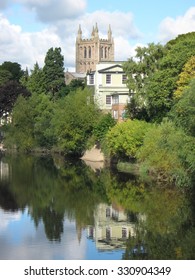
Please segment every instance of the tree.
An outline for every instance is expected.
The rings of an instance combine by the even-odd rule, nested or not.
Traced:
[[[47,52],[45,59],[45,64],[43,68],[44,82],[45,87],[47,93],[51,94],[52,98],[57,96],[60,92],[65,86],[64,67],[64,58],[61,54],[61,48],[50,48]]]
[[[144,136],[147,131],[150,127],[151,126],[150,124],[145,122],[146,121],[132,120],[127,120],[126,122],[118,123],[113,127],[109,130],[106,136],[106,146],[108,150],[111,157],[124,158],[135,158],[137,150],[138,150],[143,143]]]
[[[28,73],[23,75],[22,80],[21,78],[21,83],[28,88],[29,91],[33,94],[38,94],[45,93],[46,95],[46,90],[45,86],[44,75],[43,71],[39,66],[37,62],[36,62],[32,71],[31,69],[31,73],[29,76]]]
[[[22,69],[21,70],[21,65],[16,62],[13,62],[8,61],[4,62],[1,66],[0,64],[0,69],[2,70],[6,70],[10,72],[12,75],[12,80],[19,82],[19,81],[23,74],[24,73]]]
[[[146,93],[147,95],[146,86],[150,79],[150,76],[154,74],[159,68],[159,60],[163,57],[164,53],[164,47],[160,44],[156,44],[152,43],[145,47],[137,47],[135,59],[131,58],[126,62],[123,66],[124,71],[126,72],[128,77],[127,84],[130,91],[131,102],[128,104],[128,108],[129,114],[132,119],[134,118],[143,119],[147,119],[146,105]]]
[[[175,126],[181,127],[187,134],[192,136],[195,137],[195,79],[193,79],[190,84],[186,87],[187,86],[182,87],[184,88],[182,92],[181,91],[181,96],[178,102],[175,104],[170,112],[169,116],[172,121],[177,125]]]
[[[101,116],[100,119],[94,127],[93,131],[93,135],[95,136],[96,141],[100,142],[100,143],[104,140],[106,135],[109,130],[110,129],[116,124],[116,120],[111,117],[113,116],[109,113]]]
[[[180,74],[185,64],[195,53],[195,32],[180,35],[175,39],[168,42],[165,46],[166,53],[161,60],[159,65],[160,69],[151,76],[146,89],[147,94],[146,95],[147,111],[150,119],[160,122],[165,115],[169,112],[174,103],[173,101],[174,93],[177,87],[177,82]]]
[[[0,86],[4,85],[5,84],[10,80],[12,79],[12,74],[7,70],[1,69],[0,67]]]
[[[26,97],[30,96],[30,92],[23,86],[21,85],[16,81],[10,81],[0,87],[0,117],[4,114],[10,113],[19,95]]]
[[[162,181],[170,184],[185,188],[192,187],[195,174],[195,145],[194,138],[186,135],[184,131],[175,127],[173,123],[165,120],[159,125],[152,127],[145,135],[142,147],[138,150],[136,154],[138,161],[141,165],[143,170],[147,170],[150,174]]]
[[[174,98],[178,99],[179,98],[181,97],[185,89],[189,88],[190,81],[194,78],[195,78],[195,56],[192,56],[186,63],[183,68],[182,72],[180,73],[179,78],[177,82],[177,88],[175,92],[174,93]]]
[[[99,117],[99,111],[96,106],[91,100],[91,91],[87,89],[81,90],[81,89],[76,92],[72,92],[63,98],[59,99],[56,105],[52,122],[52,126],[57,140],[57,148],[64,152],[66,154],[73,156],[77,155],[78,156],[82,155],[86,148],[88,139],[91,137],[93,129]]]

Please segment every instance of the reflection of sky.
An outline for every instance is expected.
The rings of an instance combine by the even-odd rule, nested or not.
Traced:
[[[25,259],[29,260],[34,259],[57,260],[64,259],[68,260],[87,259],[121,259],[122,251],[119,251],[115,253],[98,253],[95,244],[92,240],[88,240],[85,231],[82,232],[82,237],[80,243],[78,239],[75,225],[75,221],[69,221],[65,216],[64,223],[64,231],[60,242],[50,242],[46,237],[43,223],[41,221],[36,229],[33,222],[28,214],[28,211],[12,213],[14,212],[3,212],[0,208],[0,259],[3,260]]]

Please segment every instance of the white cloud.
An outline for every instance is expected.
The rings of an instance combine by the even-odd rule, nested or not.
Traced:
[[[72,18],[76,17],[84,12],[86,7],[86,0],[79,0],[75,1],[69,0],[55,0],[57,1],[49,0],[16,0],[16,2],[23,4],[30,9],[32,9],[36,14],[38,19],[43,22],[52,22],[64,19],[65,18]]]
[[[105,11],[101,11],[101,10],[82,16],[84,17],[80,17],[80,22],[81,24],[84,28],[84,36],[90,34],[93,26],[97,21],[98,25],[100,34],[100,36],[102,31],[105,36],[105,32],[107,35],[107,32],[109,24],[111,24],[114,36],[120,36],[126,38],[136,39],[140,37],[142,35],[139,31],[135,26],[133,21],[133,17],[132,13],[128,12],[126,13],[118,11],[111,12]]]
[[[61,47],[62,51],[62,55],[64,55],[65,67],[72,71],[75,66],[75,42],[79,24],[81,24],[83,32],[83,37],[89,38],[94,24],[98,22],[99,34],[101,38],[107,37],[108,26],[111,24],[111,26],[115,43],[115,60],[125,60],[133,54],[134,47],[129,42],[130,39],[140,38],[141,34],[134,25],[132,13],[97,11],[93,13],[85,15],[81,15],[76,18],[65,18],[64,20],[60,20],[50,24],[44,29],[38,32],[24,32],[21,26],[17,25],[11,24],[6,17],[0,14],[0,64],[6,61],[19,62],[24,70],[27,66],[32,69],[36,61],[38,62],[40,66],[43,66],[45,56],[48,49],[52,47]],[[36,4],[36,1],[19,0],[29,4],[32,2]]]
[[[45,29],[39,32],[29,33],[23,32],[20,26],[11,24],[5,17],[0,14],[0,63],[7,61],[17,62],[23,66],[23,68],[28,67],[32,68],[36,61],[42,65],[44,60],[45,55],[47,51],[50,47],[57,47],[61,45],[61,41],[59,37],[55,33],[52,29]]]
[[[186,33],[195,31],[195,7],[191,7],[183,16],[179,16],[176,18],[175,19],[170,17],[165,18],[161,23],[159,29],[159,38],[161,42],[166,42],[174,38],[180,34],[184,34]]]
[[[9,224],[14,221],[19,221],[21,217],[21,213],[19,212],[4,212],[4,211],[0,209],[0,232],[6,229]]]

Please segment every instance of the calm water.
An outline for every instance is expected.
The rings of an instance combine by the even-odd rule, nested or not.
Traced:
[[[195,195],[191,192],[184,194],[172,188],[165,188],[142,183],[139,179],[105,169],[95,170],[81,162],[68,162],[59,157],[15,156],[0,156],[0,260],[17,259],[47,259],[55,260],[66,259],[70,260],[81,259],[87,260],[122,259],[195,259]]]

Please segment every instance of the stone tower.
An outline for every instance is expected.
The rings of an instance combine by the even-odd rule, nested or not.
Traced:
[[[91,38],[89,39],[83,39],[82,37],[82,33],[81,26],[79,26],[78,32],[76,40],[76,72],[79,73],[86,73],[86,72],[95,70],[96,64],[100,62],[109,61],[114,61],[114,42],[110,25],[109,24],[108,33],[108,38],[106,39],[100,39],[99,36],[98,27],[96,22],[96,26],[92,28]]]

